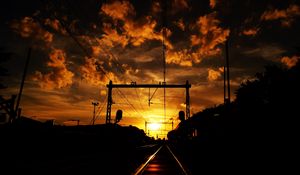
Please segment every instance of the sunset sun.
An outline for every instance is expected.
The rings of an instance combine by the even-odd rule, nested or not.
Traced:
[[[160,129],[161,125],[162,124],[156,123],[152,123],[148,125],[149,129],[153,131],[156,131]]]

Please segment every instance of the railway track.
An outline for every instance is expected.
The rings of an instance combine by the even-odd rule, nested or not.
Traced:
[[[167,144],[164,144],[158,148],[155,152],[154,154],[150,155],[146,161],[140,165],[132,175],[189,175],[191,174],[183,165],[175,155]]]

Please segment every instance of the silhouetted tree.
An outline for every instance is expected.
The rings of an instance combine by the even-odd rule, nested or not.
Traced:
[[[299,114],[298,104],[297,102],[300,98],[300,62],[297,65],[289,69],[272,65],[265,67],[265,71],[262,73],[257,73],[254,79],[241,84],[236,93],[236,100],[227,106],[221,105],[211,108],[206,109],[194,115],[188,120],[184,126],[179,126],[176,132],[170,133],[171,138],[182,138],[184,129],[182,127],[188,127],[196,129],[199,133],[197,137],[201,140],[213,140],[234,138],[239,139],[250,140],[254,143],[264,143],[265,145],[273,143],[277,140],[291,140],[290,137],[295,137],[297,134],[296,129],[297,117]]]
[[[261,123],[270,125],[275,124],[275,127],[282,127],[283,123],[290,121],[295,120],[294,115],[299,113],[297,106],[295,102],[299,99],[299,83],[300,77],[299,68],[299,64],[289,69],[280,68],[276,66],[267,66],[265,72],[256,74],[256,79],[252,81],[248,81],[239,88],[236,93],[237,97],[236,100],[238,107],[241,116],[249,117],[249,122],[251,121],[258,124]]]
[[[4,68],[3,64],[2,66],[3,62],[7,61],[11,56],[11,53],[3,51],[0,47],[0,89],[2,89],[6,88],[6,87],[2,81],[3,81],[1,77],[6,76],[8,76],[8,70]]]

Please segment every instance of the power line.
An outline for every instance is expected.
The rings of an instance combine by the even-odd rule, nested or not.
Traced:
[[[104,109],[105,103],[106,100],[104,100],[100,108],[100,106],[99,106],[96,114],[95,121],[99,118],[102,111]]]
[[[119,88],[116,88],[121,96],[126,100],[126,101],[132,108],[135,112],[144,118],[142,114],[133,106],[134,105],[130,103],[128,99],[124,94]]]
[[[141,100],[136,88],[135,87],[135,91],[139,102],[141,108],[143,112],[141,113],[145,114],[145,110],[143,106],[142,105]]]
[[[115,64],[120,73],[124,73],[126,71],[125,70],[120,63],[117,57],[108,49],[107,49],[105,44],[103,44],[103,40],[96,38],[93,34],[93,39],[97,41],[98,46],[108,55],[112,57],[111,61]],[[88,51],[73,34],[72,32],[65,23],[64,20],[60,19],[54,12],[54,16],[66,30],[69,35],[77,44],[90,59],[92,57]],[[163,49],[164,73],[164,85],[166,82],[166,65],[165,46],[166,31],[165,22],[167,21],[164,21],[163,35],[162,42]],[[141,115],[139,111],[136,109],[132,103],[130,103],[126,96],[118,89],[118,93],[120,94],[122,98],[124,98],[134,111],[140,115]],[[166,119],[166,90],[164,87],[164,115]],[[100,66],[98,66],[98,68],[110,81],[110,77],[108,77],[105,70]],[[140,97],[138,97],[141,106],[143,110],[143,108],[140,101]],[[56,5],[53,2],[54,6]],[[162,19],[165,20],[165,19],[166,18]]]
[[[119,61],[119,60],[113,53],[108,50],[110,49],[105,48],[105,44],[100,45],[102,44],[99,42],[103,42],[100,38],[100,41],[96,36],[92,35],[93,38],[96,42],[99,47],[101,47],[101,49],[105,52],[107,53],[105,54],[112,56],[113,60],[112,58],[112,61],[115,65],[118,70],[119,68],[119,72],[122,74],[124,74],[125,70],[122,66],[122,65]],[[69,2],[68,0],[67,2],[69,5],[69,7],[72,7]],[[78,16],[79,18],[79,16],[75,14],[77,18]],[[73,9],[75,12],[74,8]]]
[[[61,25],[66,31],[69,35],[75,42],[83,52],[88,58],[92,58],[91,54],[89,52],[80,42],[73,34],[71,30],[70,30],[68,26],[64,21],[64,20],[57,16],[55,12],[53,13],[51,13],[53,17],[57,20],[58,20]],[[98,46],[100,46],[103,51],[108,55],[112,56],[112,61],[121,74],[124,74],[125,70],[121,65],[122,65],[118,60],[118,59],[112,52],[108,51],[109,50],[103,47],[105,46],[101,46],[99,42],[99,41],[103,42],[97,38],[96,38],[93,34],[92,37],[96,42]],[[98,66],[97,66],[97,70],[100,70],[110,81],[110,78],[105,74],[107,74],[105,70],[102,67]],[[54,6],[52,7],[58,9],[57,5],[54,3],[50,3]],[[77,17],[79,16],[77,15],[76,15]]]
[[[89,53],[85,48],[73,34],[69,29],[67,25],[65,24],[63,20],[58,17],[54,12],[53,14],[54,18],[58,20],[62,27],[66,30],[69,35],[82,50],[84,54],[86,54],[87,57],[90,58],[92,57]],[[125,98],[128,103],[136,112],[142,116],[136,109],[128,100],[124,94],[118,89],[121,94],[122,94],[123,98]],[[110,80],[111,80],[106,73],[102,67],[98,66],[97,65],[97,70],[100,70],[104,75],[105,76]],[[103,47],[101,47],[99,42],[95,42],[102,48],[103,48],[103,51],[108,51]],[[110,55],[115,59],[117,60],[117,58],[111,53],[107,55]],[[54,8],[57,8],[55,4],[53,3],[51,4],[55,6]],[[120,71],[122,72],[121,73],[125,70],[124,69]],[[113,62],[117,65],[119,64],[117,63]]]
[[[132,108],[132,106],[130,105],[132,105],[123,93],[123,95],[120,94],[122,94],[121,90],[120,92],[118,91],[117,95],[123,99],[127,105],[128,105],[134,110],[135,108],[134,107]],[[127,113],[131,116],[134,116],[132,113],[128,111]],[[140,115],[139,111],[138,113],[137,111],[137,109],[135,112],[139,114]],[[144,118],[143,115],[142,117]]]
[[[166,27],[167,19],[166,21],[167,9],[167,2],[165,1],[163,1],[162,7],[163,5],[162,14],[162,24],[163,28],[162,33],[162,43],[163,59],[163,83],[166,84],[166,63],[165,48],[166,50],[165,45],[166,31]],[[164,117],[166,121],[166,88],[164,88]]]
[[[99,119],[97,118],[100,117],[100,115],[103,109],[105,104],[106,104],[105,101],[106,103],[107,93],[104,99],[101,103],[103,104],[97,108],[96,116],[95,120]]]

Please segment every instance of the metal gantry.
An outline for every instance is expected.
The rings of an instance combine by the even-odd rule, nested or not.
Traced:
[[[107,86],[108,90],[107,108],[106,119],[106,123],[111,123],[111,110],[113,102],[112,99],[112,92],[113,88],[185,88],[186,90],[186,118],[187,120],[190,116],[190,102],[189,89],[191,88],[191,84],[187,80],[185,84],[168,84],[164,83],[154,84],[138,84],[134,82],[133,82],[130,84],[113,84],[113,82],[111,80]]]

